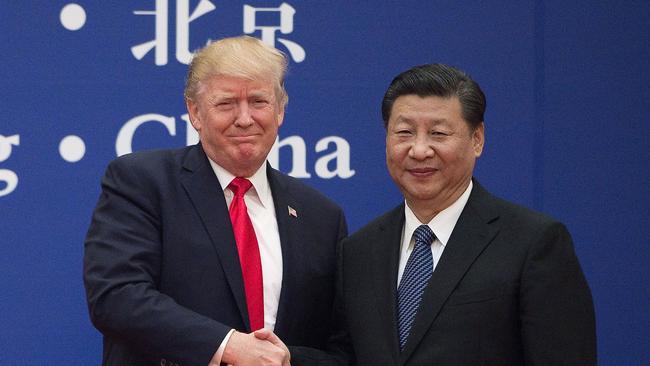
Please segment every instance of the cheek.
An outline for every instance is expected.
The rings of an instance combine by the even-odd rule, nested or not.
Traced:
[[[393,166],[397,166],[401,159],[399,150],[398,150],[393,147],[386,150],[386,159],[387,163],[392,165]]]
[[[256,109],[252,110],[251,115],[254,119],[258,121],[258,123],[265,125],[270,125],[274,126],[279,124],[280,119],[280,115],[272,108],[264,108],[260,109]]]
[[[386,164],[392,176],[393,171],[397,168],[399,160],[397,156],[397,153],[394,147],[395,146],[388,146],[386,147],[385,156]]]
[[[456,146],[442,146],[436,149],[436,155],[445,163],[451,163],[459,160],[463,160],[466,153],[467,155],[467,151]]]
[[[409,146],[403,142],[402,144],[394,142],[387,142],[386,148],[386,152],[387,160],[398,162],[403,160],[407,156],[409,151]]]
[[[225,113],[221,113],[217,115],[213,115],[209,116],[207,120],[203,123],[203,127],[218,132],[222,132],[232,125],[233,118],[229,114]]]

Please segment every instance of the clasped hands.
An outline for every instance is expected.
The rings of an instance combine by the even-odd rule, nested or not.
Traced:
[[[235,331],[231,336],[227,344],[221,361],[233,366],[290,366],[290,354],[288,349],[284,343],[271,331],[266,329],[261,329],[248,334]]]

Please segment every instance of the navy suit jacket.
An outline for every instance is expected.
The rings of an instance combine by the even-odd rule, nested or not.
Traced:
[[[223,191],[200,144],[182,149],[135,153],[118,158],[109,165],[102,181],[102,191],[85,241],[84,278],[91,321],[104,335],[103,365],[195,365],[206,366],[230,329],[248,332],[249,328],[242,276],[235,242]],[[283,279],[275,332],[288,345],[323,347],[330,332],[331,311],[335,287],[336,245],[348,233],[342,210],[319,192],[267,166],[267,172],[275,206],[283,257]],[[290,215],[288,207],[294,208],[298,216]]]
[[[415,366],[448,365],[596,365],[595,320],[591,294],[575,255],[570,236],[564,226],[548,217],[492,196],[475,181],[470,197],[455,227],[423,296],[404,350],[400,351],[397,332],[396,293],[400,243],[405,218],[403,204],[383,215],[343,241],[340,268],[339,298],[337,308],[340,328],[332,342],[333,353],[339,356],[338,363],[324,360],[318,364],[403,365]]]

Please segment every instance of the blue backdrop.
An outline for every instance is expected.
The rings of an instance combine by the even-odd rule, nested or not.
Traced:
[[[242,34],[263,38],[291,56],[287,87],[290,99],[274,162],[281,170],[303,178],[344,206],[352,231],[398,203],[401,198],[387,174],[384,162],[384,136],[379,107],[383,92],[394,75],[414,65],[441,61],[464,69],[478,81],[487,95],[486,146],[475,176],[493,193],[555,216],[567,224],[574,237],[576,249],[593,292],[597,316],[600,365],[642,365],[650,361],[650,303],[648,259],[650,190],[648,105],[650,101],[650,2],[643,0],[609,1],[370,1],[294,1],[142,0],[115,3],[95,0],[63,1],[0,1],[0,329],[0,360],[9,365],[41,365],[45,364],[90,365],[100,363],[101,337],[88,320],[81,274],[83,240],[99,190],[99,181],[107,163],[119,154],[142,149],[184,146],[196,138],[187,128],[182,92],[189,53],[211,39]]]

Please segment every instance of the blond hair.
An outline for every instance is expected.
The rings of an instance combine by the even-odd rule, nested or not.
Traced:
[[[251,80],[269,80],[274,84],[275,94],[278,105],[283,108],[289,100],[284,85],[284,79],[287,68],[287,58],[282,52],[265,44],[257,38],[246,36],[239,36],[219,40],[209,44],[195,53],[189,67],[184,94],[185,99],[193,101],[202,91],[203,82],[214,76],[224,76],[239,77]]]

